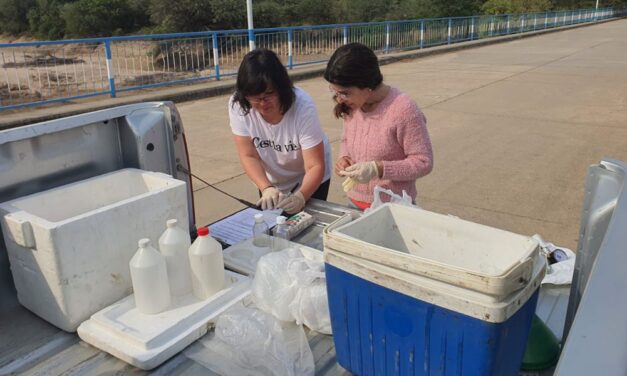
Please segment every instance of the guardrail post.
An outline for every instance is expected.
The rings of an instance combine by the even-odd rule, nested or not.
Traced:
[[[490,22],[490,27],[489,36],[493,36],[494,26],[494,17],[492,14]]]
[[[522,17],[521,20],[521,24],[520,33],[524,33],[525,23],[525,15],[520,16]]]
[[[545,18],[544,29],[547,29],[548,27],[548,12],[545,12]]]
[[[553,27],[557,27],[558,23],[558,14],[556,11],[555,15],[555,19],[554,22]]]
[[[451,34],[452,18],[449,18],[448,21],[448,29],[447,44],[450,44],[451,42]]]
[[[293,31],[292,29],[288,29],[288,69],[293,69]]]
[[[420,39],[419,46],[421,50],[424,46],[424,20],[421,20],[420,25]]]
[[[563,21],[563,25],[567,24],[566,23],[566,11],[564,11]]]
[[[386,35],[385,48],[385,52],[388,53],[390,49],[390,23],[388,22],[387,21],[385,25],[386,27]]]
[[[471,17],[470,37],[471,42],[474,38],[475,19],[474,17],[473,17]]]
[[[107,73],[109,84],[110,94],[112,98],[116,98],[116,93],[115,80],[112,63],[112,58],[111,49],[110,45],[111,41],[110,39],[105,39],[105,53],[106,61]]]
[[[344,45],[348,44],[348,26],[344,26],[343,29],[343,43]]]
[[[510,34],[510,15],[507,15],[506,33],[507,35]]]
[[[537,27],[537,14],[534,14],[534,18],[533,29],[535,31]]]
[[[220,80],[219,56],[218,51],[218,35],[215,31],[212,35],[212,43],[214,59],[214,64],[215,76],[216,80]]]

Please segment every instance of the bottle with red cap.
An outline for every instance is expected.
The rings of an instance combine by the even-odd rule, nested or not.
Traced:
[[[189,259],[191,268],[192,284],[192,289],[194,294],[198,299],[203,300],[208,299],[216,293],[224,289],[225,285],[224,265],[222,247],[219,243],[209,235],[209,229],[206,227],[200,227],[197,231],[198,236],[189,249]]]

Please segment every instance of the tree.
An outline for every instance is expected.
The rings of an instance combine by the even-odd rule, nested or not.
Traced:
[[[479,14],[481,9],[482,1],[480,0],[433,0],[434,6],[437,12],[437,17],[451,17],[470,16]]]
[[[149,5],[150,19],[160,32],[176,32],[199,31],[211,29],[211,23],[214,16],[212,10],[211,0],[151,0]]]
[[[526,13],[543,12],[552,9],[553,5],[550,0],[488,0],[483,4],[482,8],[483,14],[511,14]]]
[[[65,4],[61,11],[61,16],[65,22],[67,35],[75,37],[98,37],[123,34],[133,30],[135,14],[126,0],[80,0],[76,2]]]
[[[57,39],[62,38],[65,34],[65,22],[61,16],[61,9],[68,0],[37,0],[36,5],[28,12],[29,32],[34,36],[44,39]]]
[[[28,27],[27,13],[29,9],[35,5],[35,0],[0,0],[0,33],[6,33],[14,35],[27,31]]]

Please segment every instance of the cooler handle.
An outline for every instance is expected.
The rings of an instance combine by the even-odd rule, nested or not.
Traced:
[[[28,219],[24,218],[24,212],[18,212],[5,215],[4,217],[8,238],[20,246],[25,248],[29,248],[33,249],[36,248],[36,242],[32,226]]]

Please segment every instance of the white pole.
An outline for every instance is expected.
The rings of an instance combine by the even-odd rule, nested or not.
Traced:
[[[253,20],[253,11],[252,0],[247,0],[247,15],[248,27],[249,47],[250,51],[254,50],[255,48],[255,42]]]
[[[595,21],[597,20],[598,14],[598,10],[599,0],[596,0],[595,11]]]

